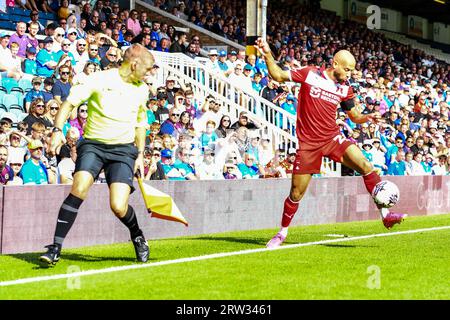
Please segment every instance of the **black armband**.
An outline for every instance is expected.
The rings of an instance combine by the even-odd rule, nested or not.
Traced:
[[[353,99],[348,99],[350,100],[342,101],[340,104],[341,108],[345,111],[350,111],[355,105],[355,103]]]

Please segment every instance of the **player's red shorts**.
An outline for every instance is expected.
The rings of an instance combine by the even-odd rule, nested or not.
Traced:
[[[296,157],[293,168],[293,174],[313,174],[320,173],[320,170],[322,162],[322,157],[325,156],[336,162],[341,162],[342,157],[349,146],[353,144],[352,142],[348,140],[342,135],[337,135],[335,138],[324,144],[322,144],[317,147],[302,143],[297,151]]]

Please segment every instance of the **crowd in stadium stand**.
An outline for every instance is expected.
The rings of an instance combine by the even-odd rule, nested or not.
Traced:
[[[88,1],[75,5],[63,0],[60,7],[42,2],[27,1],[24,6],[31,10],[29,19],[19,22],[14,33],[0,32],[0,73],[2,80],[0,95],[0,179],[3,184],[28,184],[71,183],[76,157],[76,142],[83,137],[83,128],[88,116],[87,105],[82,105],[73,112],[62,130],[66,139],[54,158],[46,157],[46,151],[56,113],[69,94],[71,86],[82,83],[90,73],[120,66],[123,50],[132,43],[140,43],[152,51],[181,52],[194,59],[200,56],[200,38],[175,31],[175,26],[148,20],[146,12],[122,9],[114,2],[98,0],[92,8]],[[360,146],[364,154],[383,175],[397,175],[450,174],[450,122],[448,118],[450,96],[448,86],[450,66],[421,51],[392,42],[358,24],[346,21],[345,28],[334,14],[323,11],[310,12],[307,8],[268,10],[268,40],[281,67],[286,70],[311,64],[327,67],[336,49],[349,49],[358,62],[349,81],[357,95],[363,113],[376,113],[378,122],[356,125],[351,122],[344,112],[338,111],[336,120],[345,135]],[[145,179],[193,180],[198,179],[234,179],[288,177],[292,172],[296,149],[273,146],[271,137],[260,133],[263,126],[252,112],[241,112],[235,124],[214,96],[196,97],[191,85],[171,75],[161,85],[155,81],[159,66],[155,65],[146,82],[149,87],[147,146],[145,153]],[[272,102],[295,116],[299,85],[290,83],[280,84],[270,78],[264,60],[254,55],[246,56],[243,50],[218,51],[210,50],[207,67],[241,87]],[[245,9],[240,1],[145,1],[179,17],[240,43],[245,43]],[[40,23],[39,16],[43,12],[55,12],[57,20],[45,26]],[[344,168],[344,174],[355,174]]]

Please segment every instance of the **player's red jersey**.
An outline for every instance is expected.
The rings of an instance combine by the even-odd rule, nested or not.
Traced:
[[[304,67],[290,71],[291,80],[301,84],[298,100],[297,115],[297,134],[300,144],[303,149],[317,148],[322,144],[328,142],[335,137],[340,134],[339,128],[336,123],[336,111],[339,106],[340,102],[355,98],[351,86],[339,84],[330,79],[326,74],[324,69],[320,69],[316,67]]]

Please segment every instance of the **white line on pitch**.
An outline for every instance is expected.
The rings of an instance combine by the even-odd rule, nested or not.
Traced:
[[[443,227],[438,227],[401,231],[397,232],[374,234],[369,235],[335,239],[286,245],[273,249],[260,248],[256,249],[250,249],[239,251],[220,253],[170,260],[144,264],[137,264],[114,267],[101,269],[97,269],[64,274],[19,279],[15,280],[0,282],[0,287],[3,287],[22,284],[62,279],[77,277],[116,272],[127,270],[139,269],[188,262],[205,260],[217,258],[263,252],[280,250],[317,245],[350,241],[381,237],[385,237],[406,234],[434,231],[439,230],[450,229],[450,226],[441,226]]]

